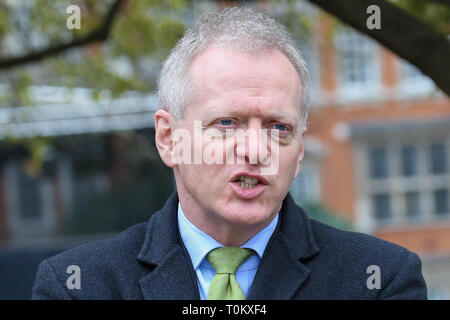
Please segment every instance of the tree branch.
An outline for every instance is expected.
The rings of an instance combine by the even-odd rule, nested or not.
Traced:
[[[450,73],[445,70],[450,70],[450,43],[448,39],[426,24],[413,17],[397,7],[383,0],[308,0],[320,7],[361,32],[376,40],[382,45],[419,68],[425,74],[431,78],[440,89],[450,96]],[[381,29],[377,29],[369,30],[366,25],[366,21],[369,16],[366,12],[368,6],[375,5],[380,6],[381,16]]]
[[[81,47],[92,43],[103,42],[107,40],[115,18],[124,0],[116,0],[110,8],[105,17],[101,25],[85,36],[71,41],[71,42],[56,44],[40,50],[28,53],[24,55],[0,60],[0,69],[9,69],[21,65],[36,62],[48,57],[56,55],[73,48]]]

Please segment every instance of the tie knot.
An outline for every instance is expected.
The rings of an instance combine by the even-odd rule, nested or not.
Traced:
[[[224,273],[231,274],[235,274],[240,265],[250,257],[254,254],[254,251],[249,249],[234,247],[220,247],[209,252],[206,258],[214,268],[218,274]]]

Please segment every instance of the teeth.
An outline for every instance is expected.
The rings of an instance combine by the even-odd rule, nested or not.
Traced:
[[[249,189],[255,187],[258,182],[259,182],[257,178],[250,177],[246,176],[240,176],[237,180],[238,184],[242,187],[240,188]]]
[[[256,186],[256,184],[249,184],[242,181],[238,181],[238,184],[242,187],[240,188],[248,189],[252,188]]]
[[[258,179],[256,178],[245,176],[241,176],[237,179],[240,181],[244,182],[248,184],[256,184],[258,183]]]

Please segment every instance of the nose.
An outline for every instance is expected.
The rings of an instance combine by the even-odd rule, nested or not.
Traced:
[[[238,164],[265,165],[268,161],[270,156],[270,149],[267,129],[262,129],[262,122],[258,119],[250,119],[246,129],[237,130],[235,137],[235,154]]]

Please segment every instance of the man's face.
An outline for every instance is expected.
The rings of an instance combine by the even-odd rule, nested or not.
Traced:
[[[192,153],[207,149],[214,154],[220,151],[223,155],[223,162],[219,164],[207,164],[203,159],[201,164],[178,163],[174,168],[178,191],[183,209],[191,213],[191,218],[208,229],[208,224],[221,223],[245,226],[266,226],[278,211],[292,181],[298,173],[299,163],[303,156],[302,120],[298,102],[300,98],[300,83],[297,72],[290,62],[281,52],[274,50],[252,55],[224,47],[209,47],[196,57],[191,66],[190,76],[195,88],[193,98],[185,109],[183,119],[176,121],[176,127],[188,130],[192,137]],[[250,150],[266,151],[268,156],[265,160],[278,161],[278,169],[268,174],[262,174],[267,166],[262,160],[250,163]],[[258,133],[244,140],[237,139],[235,134],[225,135],[239,129],[246,133]],[[200,132],[193,127],[196,121],[202,123],[200,143],[194,146],[195,134]],[[270,138],[271,129],[277,130],[279,138],[275,141]],[[265,133],[267,144],[261,139]],[[253,178],[244,180],[244,175]],[[275,148],[274,142],[278,142],[278,148]]]

